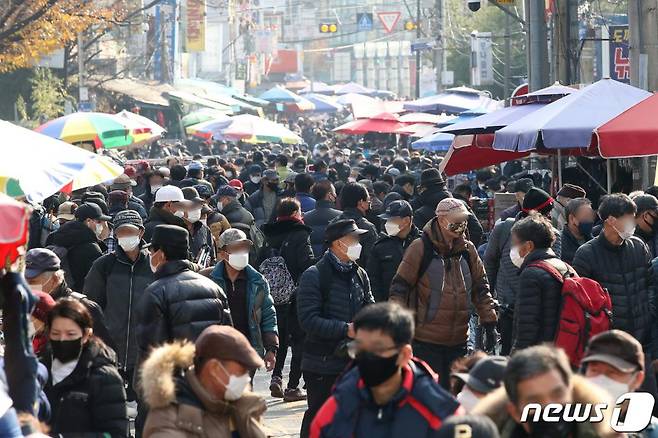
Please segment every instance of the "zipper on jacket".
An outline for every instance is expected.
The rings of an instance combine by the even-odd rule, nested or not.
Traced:
[[[129,296],[128,311],[128,321],[126,341],[125,354],[123,367],[124,373],[127,371],[127,364],[129,348],[130,336],[131,314],[132,306],[133,290],[134,268],[134,264],[132,264],[130,270],[131,271],[130,276]]]

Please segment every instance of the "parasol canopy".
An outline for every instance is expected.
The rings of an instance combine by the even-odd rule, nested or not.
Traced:
[[[397,114],[383,112],[367,119],[360,119],[348,122],[334,129],[333,131],[343,134],[351,134],[355,135],[360,134],[364,134],[369,132],[386,133],[396,133],[398,129],[403,128],[406,124],[401,123]]]
[[[512,106],[500,109],[490,113],[466,119],[458,123],[451,124],[441,129],[441,132],[457,135],[465,135],[474,134],[491,133],[530,114],[544,107],[546,104],[536,103]]]
[[[204,138],[210,138],[221,139],[222,135],[222,130],[229,126],[231,124],[232,118],[228,116],[224,115],[223,116],[214,118],[194,125],[188,126],[185,131],[189,134]]]
[[[408,111],[417,112],[443,113],[458,114],[468,110],[479,108],[494,108],[500,103],[481,93],[479,91],[464,87],[459,87],[446,90],[445,92],[439,94],[418,99],[404,104],[404,109]]]
[[[330,86],[323,82],[313,82],[307,86],[299,91],[299,94],[307,94],[312,93],[332,95],[334,94],[334,87]]]
[[[439,170],[449,176],[455,175],[468,172],[472,170],[526,157],[531,152],[501,151],[490,148],[493,140],[491,133],[482,135],[473,135],[457,136],[454,140],[443,160],[439,166]]]
[[[342,85],[336,86],[335,90],[335,94],[340,95],[344,95],[352,93],[356,94],[365,95],[370,95],[374,94],[377,90],[370,89],[354,82],[352,82]]]
[[[36,131],[51,137],[70,143],[86,142],[93,143],[96,149],[110,149],[124,147],[132,145],[134,141],[124,120],[116,115],[110,114],[90,112],[76,112],[50,121],[36,128]]]
[[[431,135],[422,138],[412,143],[412,148],[419,150],[426,150],[436,152],[444,152],[449,150],[453,142],[455,136],[453,134],[449,134],[441,132],[438,132]]]
[[[216,119],[222,119],[228,116],[226,113],[222,111],[210,108],[203,108],[196,111],[192,112],[188,114],[182,118],[182,123],[184,127],[187,127],[211,120]]]
[[[315,105],[315,112],[338,112],[343,110],[343,106],[337,103],[332,99],[324,95],[320,94],[311,93],[303,96],[309,101]]]
[[[439,115],[427,113],[422,113],[419,112],[415,113],[408,113],[400,116],[399,120],[404,123],[425,124],[436,125],[442,121],[450,119],[450,117],[443,115]]]
[[[549,104],[544,107],[496,132],[493,147],[500,150],[521,151],[533,150],[541,146],[549,149],[588,148],[591,144],[594,129],[615,117],[634,105],[650,96],[650,92],[610,79],[602,79],[580,90]]]
[[[133,122],[134,123],[141,125],[145,128],[150,128],[150,132],[155,136],[161,136],[168,131],[159,125],[155,122],[150,119],[139,114],[134,113],[126,110],[122,110],[122,111],[116,114],[117,116]]]
[[[638,103],[596,129],[595,133],[597,138],[599,154],[604,158],[616,158],[639,157],[658,154],[658,125],[657,121],[658,109],[658,95],[654,94],[652,96]]]
[[[283,87],[276,85],[259,96],[259,99],[265,100],[272,103],[295,103],[300,101],[300,96],[291,91],[290,91]]]
[[[11,190],[11,196],[27,196],[31,201],[39,202],[68,185],[75,190],[111,180],[123,173],[123,168],[104,156],[91,153],[83,149],[4,121],[0,121],[0,136],[3,140],[0,146],[0,187],[5,191]]]
[[[262,118],[247,114],[242,114],[231,118],[231,123],[225,128],[221,130],[220,134],[226,139],[241,140],[251,143],[270,142],[289,144],[298,144],[302,143],[302,139],[296,134],[281,124]]]

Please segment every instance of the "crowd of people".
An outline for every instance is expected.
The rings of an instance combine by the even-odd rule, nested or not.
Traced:
[[[26,348],[39,358],[36,409],[11,401],[13,376],[7,368],[6,403],[0,403],[0,435],[11,437],[41,432],[54,436],[171,437],[200,436],[249,438],[269,436],[261,421],[266,401],[249,390],[256,372],[270,372],[270,395],[286,402],[308,402],[299,433],[303,438],[386,437],[618,437],[610,422],[520,421],[526,404],[612,403],[625,392],[641,391],[656,395],[657,321],[654,287],[658,279],[658,186],[630,194],[610,194],[592,202],[583,188],[567,183],[552,197],[545,174],[528,172],[520,161],[486,169],[448,183],[437,167],[441,160],[377,138],[364,143],[333,138],[314,123],[291,123],[311,146],[214,144],[210,156],[132,161],[113,182],[49,197],[32,212],[23,283],[35,296]],[[491,227],[482,225],[474,204],[499,192],[514,193],[516,201]],[[651,420],[645,429],[629,436],[658,437],[658,420]],[[15,416],[31,413],[42,425]]]

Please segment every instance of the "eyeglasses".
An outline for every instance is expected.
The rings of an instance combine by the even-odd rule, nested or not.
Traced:
[[[360,352],[365,351],[361,346],[359,342],[354,340],[347,343],[347,354],[351,359],[355,359]],[[388,352],[395,350],[399,351],[399,346],[391,346],[389,347],[384,347],[373,350],[367,350],[368,353],[374,354],[378,356],[381,356]]]

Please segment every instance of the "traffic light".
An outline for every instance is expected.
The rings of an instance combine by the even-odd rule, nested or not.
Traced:
[[[336,33],[338,29],[338,27],[336,23],[321,23],[319,26],[319,32],[322,33]]]
[[[415,22],[411,20],[407,20],[404,25],[405,30],[410,31],[416,30],[417,26]]]
[[[478,11],[481,7],[481,0],[465,0],[467,1],[467,5],[470,10],[474,12]]]

